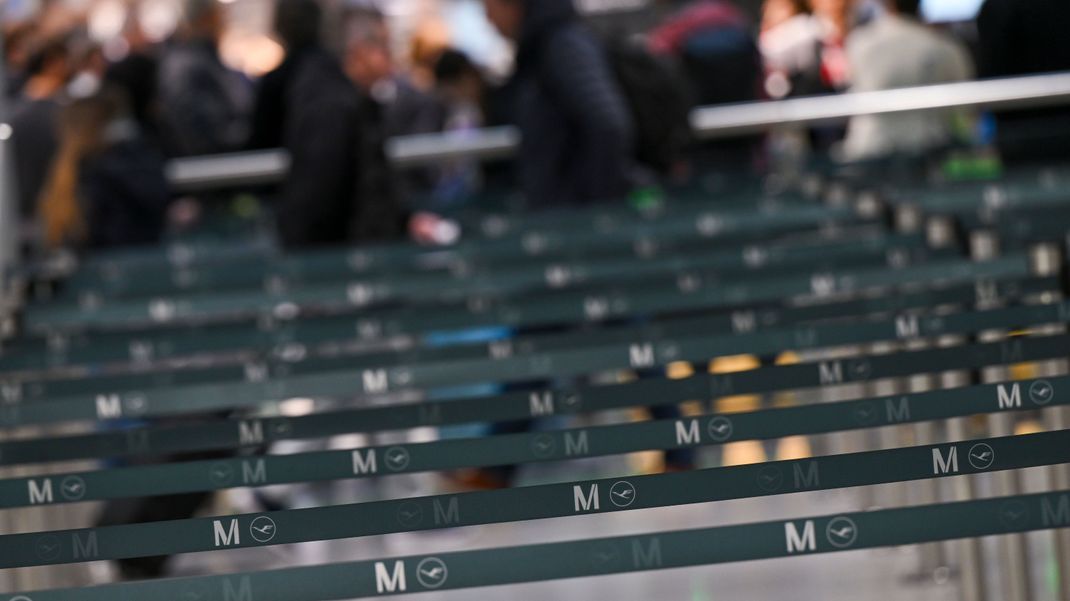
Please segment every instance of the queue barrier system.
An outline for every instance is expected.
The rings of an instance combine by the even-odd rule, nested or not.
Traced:
[[[308,542],[432,529],[573,516],[602,512],[628,511],[813,490],[826,490],[1058,464],[1070,462],[1070,432],[1062,431],[907,448],[673,473],[529,486],[498,490],[239,515],[36,533],[0,535],[0,568],[10,568]]]
[[[606,330],[596,337],[588,334],[535,337],[505,344],[465,345],[454,348],[404,348],[400,351],[331,357],[299,356],[300,362],[271,357],[262,361],[228,366],[202,367],[161,372],[146,371],[95,376],[80,374],[75,378],[7,383],[8,400],[23,401],[47,397],[54,402],[96,402],[97,395],[136,391],[147,405],[153,403],[151,396],[167,395],[166,391],[151,392],[158,387],[190,386],[190,391],[213,395],[233,393],[260,400],[299,393],[293,386],[305,387],[308,395],[353,395],[484,382],[488,372],[503,381],[533,380],[553,375],[554,363],[574,374],[612,368],[651,367],[681,360],[703,360],[712,355],[702,355],[718,345],[730,354],[746,351],[735,337],[696,338],[705,328],[703,318],[685,323],[683,336],[667,327],[664,335],[657,324]],[[701,288],[690,279],[683,284],[689,303],[698,301],[709,307],[729,307],[781,298],[783,294],[828,296],[876,288],[892,288],[916,282],[934,281],[947,284],[1028,274],[1028,257],[1017,255],[982,263],[962,262],[940,262],[899,270],[868,270],[786,277],[722,286],[713,283]],[[839,335],[845,343],[858,334],[843,326],[842,333],[824,337],[812,326],[799,326],[792,331],[755,332],[747,335],[755,339],[751,352],[773,351],[831,343]],[[89,380],[95,392],[84,394]],[[929,327],[939,327],[939,321],[927,320]],[[601,353],[591,351],[596,346],[606,347]],[[519,342],[529,345],[530,351],[524,352]],[[899,337],[893,332],[885,336],[889,339]]]
[[[547,544],[403,557],[222,576],[200,577],[51,591],[8,597],[4,601],[132,601],[145,598],[202,597],[227,599],[242,595],[254,601],[319,601],[470,588],[519,583],[828,553],[1068,527],[1070,492],[1055,492],[944,504],[808,517],[798,519]]]
[[[97,307],[39,307],[25,313],[32,337],[5,348],[0,427],[25,433],[0,441],[0,466],[20,466],[17,475],[0,477],[0,509],[48,512],[80,502],[550,461],[732,444],[736,442],[947,423],[949,441],[902,441],[881,450],[822,453],[798,459],[326,506],[89,528],[54,527],[0,537],[0,568],[38,567],[527,521],[910,482],[919,487],[946,477],[957,483],[991,476],[1001,497],[944,503],[673,532],[404,557],[250,573],[68,589],[30,586],[1,600],[27,601],[167,598],[264,601],[337,599],[463,588],[1001,535],[1000,549],[1021,566],[1017,535],[1042,529],[1054,532],[1053,557],[1064,558],[1070,518],[1070,424],[1066,424],[1070,375],[1044,367],[1068,359],[1070,304],[1061,300],[1062,273],[1037,268],[1031,244],[1060,237],[1060,174],[1003,187],[974,186],[939,194],[885,194],[889,208],[918,207],[974,234],[993,232],[1008,254],[977,250],[973,261],[954,259],[959,248],[913,233],[882,234],[857,206],[780,206],[781,212],[743,211],[703,233],[700,213],[666,211],[664,219],[625,215],[615,220],[591,212],[553,235],[553,222],[510,223],[459,252],[502,260],[457,276],[455,256],[430,267],[418,253],[398,247],[367,255],[408,265],[388,294],[355,302],[348,291],[305,285],[317,267],[295,272],[286,294],[218,292],[175,296],[163,320],[122,279],[159,261],[112,263],[113,280],[81,280],[82,292],[99,295]],[[855,387],[846,400],[685,415],[677,418],[424,442],[383,443],[334,451],[270,454],[274,442],[449,425],[583,415],[616,409],[665,406],[749,394]],[[768,357],[789,350],[803,355],[796,363],[669,378],[656,375],[610,384],[583,379],[594,374],[646,371],[744,353]],[[256,454],[103,469],[32,467],[50,463],[239,450]],[[372,344],[339,352],[278,352],[352,342],[353,320],[383,315]],[[574,270],[600,274],[575,286],[545,286],[546,257],[568,257]],[[963,375],[947,388],[880,393],[879,383],[940,373]],[[537,387],[430,402],[445,388],[475,384],[531,384]],[[1025,468],[1045,468],[1047,493],[1024,495],[1001,484]],[[198,349],[198,334],[181,339],[183,327],[238,313],[244,315]],[[248,317],[269,314],[282,302],[302,308],[286,329],[248,327]],[[295,416],[272,415],[289,398],[334,398],[331,410]],[[140,336],[171,350],[125,366],[122,345]],[[442,334],[477,327],[520,328],[495,339],[442,343]],[[728,246],[739,242],[781,253],[757,268]],[[35,426],[99,422],[110,429],[56,436]],[[602,224],[613,245],[582,244],[585,218]],[[677,238],[656,255],[636,260],[635,242]],[[825,231],[876,231],[873,240],[793,235]],[[521,231],[547,237],[550,255],[528,252]],[[34,335],[81,341],[67,357]],[[304,307],[326,302],[350,311],[339,315],[304,315]],[[764,224],[782,224],[783,242],[763,247]],[[1006,428],[1020,415],[1044,425],[1021,435]],[[345,253],[326,258],[325,278],[349,277],[336,261]],[[963,556],[963,586],[982,568]],[[91,351],[100,342],[105,363],[119,371],[99,370]],[[497,308],[472,312],[469,300],[483,297]],[[240,264],[263,250],[253,246],[230,257]],[[608,310],[591,314],[591,294],[601,294]],[[199,414],[202,422],[170,423],[157,419]],[[574,329],[550,333],[523,332],[546,324]],[[1070,589],[1057,558],[1058,595]],[[965,419],[990,425],[986,431],[966,432]],[[1013,601],[1025,601],[1021,582],[1012,578]],[[890,260],[888,250],[909,250],[910,261]],[[1028,377],[995,368],[1029,366]],[[705,254],[687,257],[692,239]],[[419,402],[389,400],[402,391]],[[854,349],[847,355],[824,355],[832,349]],[[350,334],[330,331],[348,322]],[[165,290],[162,279],[144,289]]]
[[[548,461],[573,459],[652,450],[664,450],[721,444],[743,440],[764,440],[946,419],[1006,411],[1029,411],[1070,405],[1070,377],[1000,383],[957,389],[780,408],[735,414],[720,414],[521,434],[282,455],[256,455],[237,458],[110,469],[95,472],[57,473],[13,479],[0,479],[0,508],[172,494],[251,486],[265,486]],[[254,422],[245,422],[246,435],[264,431]],[[236,428],[240,444],[241,425]]]
[[[1044,336],[978,344],[963,348],[942,348],[904,352],[892,355],[769,367],[731,374],[703,374],[677,380],[652,379],[604,386],[576,386],[563,389],[544,389],[436,403],[413,403],[327,412],[295,417],[274,417],[222,420],[187,426],[153,426],[65,437],[13,440],[0,443],[0,465],[213,449],[243,448],[282,440],[320,438],[332,435],[467,423],[579,414],[621,408],[655,406],[676,402],[862,382],[916,374],[1056,359],[1064,356],[1070,336]]]

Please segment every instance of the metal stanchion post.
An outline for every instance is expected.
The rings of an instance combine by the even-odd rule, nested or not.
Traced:
[[[958,568],[960,599],[964,601],[993,601],[989,594],[982,563],[983,557],[980,541],[975,538],[945,543],[949,555],[956,558]],[[955,243],[955,223],[947,216],[934,216],[925,221],[926,238],[932,248],[945,248]],[[950,501],[971,500],[976,496],[975,483],[972,478],[961,477],[950,479]],[[968,418],[954,418],[946,421],[944,425],[946,439],[953,441],[968,439],[970,435]],[[970,379],[969,373],[962,369],[940,373],[938,383],[941,388],[955,388],[967,385]],[[963,336],[950,335],[939,337],[936,342],[937,347],[951,347],[964,345],[966,341]],[[920,436],[934,437],[935,427],[919,432]],[[921,222],[920,214],[915,216]]]
[[[943,545],[939,543],[918,546],[918,562],[916,572],[910,575],[910,579],[919,582],[933,581],[941,584],[949,578],[948,559]],[[911,444],[931,444],[937,442],[935,424],[931,422],[921,422],[910,426],[888,427],[882,429],[885,446],[905,446]],[[910,503],[925,504],[939,502],[939,482],[927,481],[900,490],[903,494],[897,495],[895,507]],[[896,231],[903,234],[918,233],[922,230],[923,214],[916,205],[900,205],[894,211],[894,223]],[[897,387],[902,391],[915,393],[934,389],[933,376],[926,374],[919,374],[904,379]],[[954,241],[943,226],[937,226],[926,233],[931,248],[944,248]],[[931,346],[931,341],[916,338],[901,345],[902,349],[910,351],[922,350]],[[876,394],[895,394],[896,390],[877,390]],[[907,492],[914,493],[906,497]]]
[[[1040,277],[1065,276],[1066,262],[1064,249],[1056,244],[1040,244],[1030,249],[1031,268],[1034,275]],[[1063,530],[1056,530],[1051,533],[1054,538],[1054,563],[1058,578],[1058,586],[1055,597],[1057,601],[1070,601],[1070,532]],[[1043,423],[1046,429],[1053,431],[1070,429],[1070,408],[1050,408],[1045,411]],[[1070,466],[1052,466],[1046,470],[1047,486],[1050,490],[1064,490],[1070,488]],[[1070,360],[1060,359],[1041,363],[1038,372],[1039,377],[1070,374]],[[1051,293],[1048,298],[1037,299],[1043,302],[1063,302],[1066,295]],[[1067,324],[1053,324],[1046,332],[1053,333],[1067,332]],[[1063,277],[1063,293],[1067,290],[1065,277]]]
[[[6,80],[3,61],[0,61],[0,345],[2,345],[10,319],[11,309],[8,270],[13,264],[17,247],[16,241],[17,235],[14,219],[16,215],[10,164],[11,140],[12,130],[7,121],[6,90]],[[0,586],[5,590],[14,590],[18,585],[18,574],[11,570],[0,571]],[[5,532],[13,532],[16,520],[10,511],[0,514],[0,528]],[[0,469],[0,477],[10,477],[13,471],[9,469]],[[0,431],[0,441],[8,437],[6,433]],[[0,31],[0,43],[2,43],[2,31]]]
[[[1028,601],[1033,598],[1025,535],[1011,534],[1000,538],[997,543],[999,572],[1003,594],[1000,598],[1009,601]],[[969,240],[971,256],[975,261],[986,261],[994,259],[999,255],[999,242],[995,232],[988,230],[971,231]],[[994,494],[1002,496],[1021,494],[1020,471],[1002,471],[988,476],[994,484]],[[1009,436],[1015,433],[1015,415],[1010,412],[992,413],[987,420],[990,437]],[[1011,377],[1009,366],[982,368],[980,375],[982,383],[1006,381]],[[1008,332],[1001,330],[991,330],[979,333],[978,337],[980,342],[993,342],[1005,339]]]

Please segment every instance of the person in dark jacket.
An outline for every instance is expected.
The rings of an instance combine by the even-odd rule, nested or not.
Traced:
[[[43,223],[46,243],[53,247],[71,244],[99,249],[148,244],[158,242],[164,229],[170,194],[165,177],[163,159],[144,140],[135,120],[130,115],[124,95],[115,87],[105,87],[97,95],[74,101],[63,109],[60,130],[60,144],[39,202],[39,213]]]
[[[215,0],[185,0],[183,24],[179,31],[163,48],[158,67],[157,80],[162,132],[169,155],[180,156],[220,153],[239,150],[247,140],[247,123],[251,94],[247,83],[243,76],[227,67],[220,58],[219,49],[225,25],[224,6]]]
[[[250,137],[247,146],[252,149],[276,148],[282,145],[284,133],[283,126],[287,117],[286,92],[297,73],[296,65],[300,64],[305,54],[321,52],[320,30],[322,14],[318,5],[312,2],[282,0],[275,5],[274,25],[277,39],[285,49],[283,61],[273,70],[261,77],[257,85],[250,126]]]
[[[280,119],[279,142],[291,155],[290,173],[282,187],[276,210],[280,240],[286,248],[293,248],[344,243],[349,238],[359,157],[361,120],[358,92],[347,77],[340,62],[319,44],[320,6],[313,0],[280,0],[277,6],[275,25],[287,47],[286,70],[275,84],[279,87],[273,94],[279,94],[271,111],[277,111]],[[311,28],[296,36],[293,31],[293,15],[301,15],[302,29]]]
[[[40,195],[58,147],[58,121],[62,106],[66,99],[65,88],[71,76],[70,55],[64,39],[56,39],[49,42],[31,56],[26,71],[27,78],[11,107],[10,123],[14,130],[14,146],[15,188],[17,192],[20,219],[32,219]]]
[[[1070,70],[1070,44],[1067,40],[1067,33],[1070,29],[1070,3],[1065,0],[987,0],[980,13],[977,22],[980,39],[979,75],[984,78],[1016,76]],[[1063,107],[998,112],[998,144],[1004,159],[1011,161],[1066,157],[1070,149],[1070,109]]]
[[[521,184],[530,207],[546,207],[620,199],[629,192],[634,140],[634,129],[627,101],[614,77],[604,51],[579,19],[571,0],[484,0],[487,16],[501,34],[517,43],[518,52],[512,88],[515,94],[514,120],[521,130],[522,138],[519,165]]]

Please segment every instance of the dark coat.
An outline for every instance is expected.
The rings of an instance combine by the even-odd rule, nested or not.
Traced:
[[[38,198],[47,180],[50,168],[58,147],[58,121],[60,109],[59,102],[53,98],[37,100],[21,100],[16,103],[10,116],[15,135],[13,140],[14,150],[15,182],[19,200],[19,216],[24,219],[32,219],[36,212]]]
[[[113,144],[101,152],[86,159],[81,166],[79,176],[79,195],[85,208],[90,247],[98,249],[146,245],[159,242],[164,229],[170,193],[165,176],[163,158],[140,137],[133,137]]]
[[[290,65],[286,79],[282,141],[292,160],[289,176],[283,184],[276,210],[280,241],[288,248],[386,240],[398,237],[403,219],[394,190],[394,179],[383,152],[383,116],[380,108],[356,89],[333,57],[323,49],[306,49]]]
[[[334,58],[324,51],[304,51],[290,67],[284,103],[286,108],[282,134],[283,146],[289,151],[292,161],[289,175],[283,185],[276,211],[280,239],[285,247],[290,248],[321,244],[337,244],[347,241],[349,224],[352,215],[359,141],[358,95]]]
[[[978,18],[980,42],[979,73],[981,77],[1003,77],[1070,70],[1070,43],[1066,40],[1070,26],[1070,3],[1066,0],[987,0]],[[1005,158],[1013,161],[1065,157],[1070,153],[1070,109],[1062,107],[997,112],[999,146]]]
[[[629,191],[633,152],[633,126],[628,105],[613,75],[605,53],[594,37],[579,20],[570,0],[527,0],[517,59],[517,69],[512,86],[516,104],[514,117],[523,137],[518,163],[521,181],[529,206],[544,207],[620,199]]]

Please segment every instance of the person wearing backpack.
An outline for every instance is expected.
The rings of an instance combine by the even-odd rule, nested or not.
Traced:
[[[759,99],[763,69],[753,25],[741,10],[730,0],[661,0],[671,13],[648,34],[649,49],[656,55],[672,57],[677,61],[692,91],[694,101],[701,106],[755,101]],[[691,153],[692,159],[704,163],[705,171],[710,169],[733,172],[751,167],[757,160],[762,137],[746,136],[703,143]]]
[[[635,127],[630,107],[610,64],[606,51],[580,20],[570,0],[484,0],[488,18],[501,34],[517,44],[516,70],[509,88],[514,92],[513,120],[521,131],[522,139],[518,162],[520,182],[530,208],[573,205],[612,200],[622,201],[630,192],[634,167]]]

